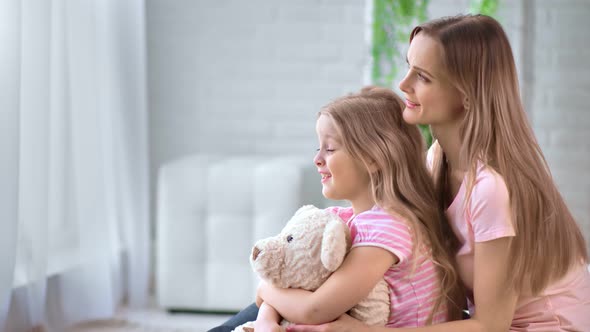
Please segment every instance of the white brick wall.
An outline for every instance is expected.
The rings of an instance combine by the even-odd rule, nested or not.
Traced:
[[[227,0],[205,1],[181,0],[147,0],[148,58],[152,176],[162,162],[190,153],[303,153],[311,156],[315,147],[314,120],[319,107],[335,97],[358,88],[361,83],[368,50],[365,44],[365,0],[259,0],[249,1]],[[590,30],[590,0],[516,0],[501,1],[499,19],[507,30],[516,58],[527,110],[558,185],[570,207],[590,240],[590,111],[587,105],[590,98],[590,45],[587,41]],[[430,2],[429,17],[435,17],[467,12],[469,0],[438,0]]]
[[[355,0],[253,1],[225,0],[221,1],[163,0],[147,0],[148,46],[150,77],[149,83],[151,114],[152,161],[154,168],[166,160],[189,153],[200,152],[223,153],[260,153],[265,154],[288,153],[307,153],[311,157],[315,148],[315,115],[321,106],[333,98],[358,88],[362,81],[362,70],[367,57],[364,34],[364,1]]]
[[[581,0],[556,1],[552,0],[539,0],[532,2],[534,31],[532,47],[534,57],[530,60],[534,62],[532,77],[532,101],[528,111],[533,120],[533,126],[558,186],[572,212],[584,230],[587,241],[590,241],[590,51],[588,40],[590,31],[590,1]]]
[[[146,0],[148,59],[148,82],[150,117],[150,140],[152,191],[151,205],[154,210],[157,169],[165,162],[187,154],[198,153],[243,154],[270,154],[299,153],[308,156],[311,163],[316,146],[315,119],[320,107],[333,98],[359,88],[363,77],[363,68],[368,56],[365,39],[365,4],[363,0],[216,0],[212,1],[190,0]]]

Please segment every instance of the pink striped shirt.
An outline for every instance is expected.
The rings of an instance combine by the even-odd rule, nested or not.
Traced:
[[[384,277],[390,288],[391,306],[391,313],[387,327],[417,327],[426,325],[429,316],[440,293],[440,283],[437,277],[435,266],[426,250],[416,250],[417,257],[413,257],[412,250],[414,244],[412,238],[410,229],[406,222],[394,218],[376,205],[371,210],[365,211],[354,217],[352,207],[331,207],[326,210],[337,214],[345,221],[351,232],[352,248],[363,246],[375,246],[386,250],[397,256],[399,262],[388,269]],[[446,308],[443,304],[434,316],[432,323],[446,322]],[[414,258],[417,263],[413,271]]]

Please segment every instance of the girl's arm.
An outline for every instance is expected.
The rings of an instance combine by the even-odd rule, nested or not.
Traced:
[[[504,332],[509,330],[515,310],[518,293],[509,287],[505,280],[510,271],[510,259],[509,254],[510,236],[485,242],[475,243],[474,254],[474,299],[476,311],[474,318],[417,328],[407,328],[395,329],[383,327],[369,327],[347,316],[342,317],[334,322],[319,326],[293,326],[287,331],[298,332],[340,331],[371,332],[390,332],[394,331],[421,332],[434,332],[451,331],[460,332],[467,331]]]
[[[331,321],[342,315],[368,295],[389,268],[398,262],[398,258],[390,252],[378,247],[368,246],[364,247],[356,247],[351,250],[338,270],[333,273],[324,284],[314,292],[297,289],[282,289],[273,287],[265,283],[261,284],[258,290],[258,295],[266,302],[276,309],[282,317],[292,322],[302,324],[319,324]]]

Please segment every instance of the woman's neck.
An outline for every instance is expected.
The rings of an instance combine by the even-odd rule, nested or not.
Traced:
[[[433,135],[437,140],[443,151],[445,153],[446,161],[452,170],[461,171],[467,171],[467,165],[463,165],[460,155],[461,145],[461,141],[458,128],[444,128],[436,127],[432,126]]]

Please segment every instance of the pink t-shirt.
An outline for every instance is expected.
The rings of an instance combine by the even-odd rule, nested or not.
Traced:
[[[470,201],[468,206],[464,206],[466,202],[466,181],[465,178],[456,196],[446,212],[454,232],[462,244],[457,254],[456,258],[460,276],[468,289],[472,292],[474,281],[474,246],[476,242],[484,242],[504,237],[515,236],[515,230],[511,220],[508,190],[502,176],[490,168],[480,164],[477,170]],[[510,331],[590,331],[590,275],[585,265],[581,264],[578,268],[574,269],[561,280],[550,285],[539,296],[521,295],[518,300]],[[432,168],[433,148],[438,144],[434,144],[428,152],[428,165]],[[474,314],[473,296],[469,296],[470,313]]]
[[[409,226],[403,221],[395,219],[379,207],[375,207],[354,217],[352,207],[331,207],[326,210],[336,213],[345,221],[351,232],[352,248],[363,246],[373,246],[385,249],[398,257],[399,262],[388,269],[384,277],[390,289],[391,313],[387,327],[417,327],[426,325],[427,320],[440,293],[440,285],[433,262],[426,250],[417,250],[417,263],[414,271],[412,271],[414,259],[412,252],[414,244]],[[443,304],[433,317],[433,323],[446,322],[446,308]]]

